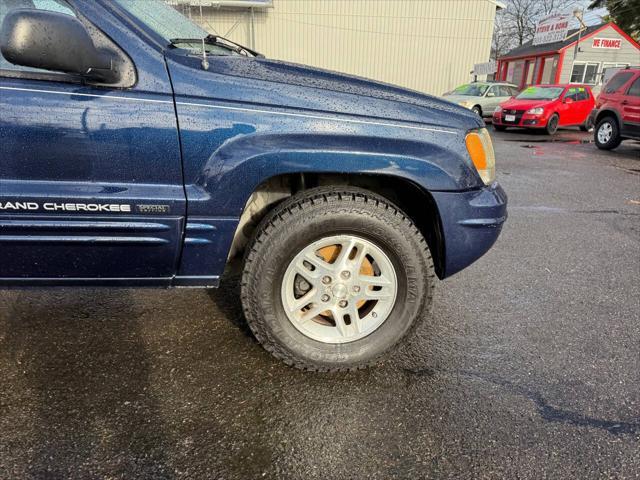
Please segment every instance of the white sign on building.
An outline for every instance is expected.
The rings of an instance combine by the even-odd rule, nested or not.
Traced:
[[[538,23],[532,44],[537,45],[549,43],[559,42],[564,40],[567,34],[571,17],[571,14],[557,14],[553,15],[550,15],[544,18]]]
[[[487,75],[495,73],[497,70],[497,64],[494,60],[486,63],[475,64],[473,69],[474,75]]]
[[[622,39],[606,38],[594,38],[592,42],[592,48],[597,49],[621,49],[622,43]]]

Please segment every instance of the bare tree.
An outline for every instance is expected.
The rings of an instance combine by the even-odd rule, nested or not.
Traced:
[[[493,42],[492,55],[500,56],[510,49],[524,44],[533,38],[537,24],[541,18],[550,14],[564,12],[585,4],[585,0],[506,0],[506,8],[497,13]]]

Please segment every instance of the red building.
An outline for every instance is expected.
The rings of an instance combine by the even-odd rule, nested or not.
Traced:
[[[530,42],[514,49],[499,59],[496,80],[510,82],[523,88],[534,84],[575,83],[587,84],[597,89],[601,84],[607,69],[640,64],[640,45],[612,22],[588,27],[579,35],[578,29],[569,31],[564,41],[546,44],[534,45]]]

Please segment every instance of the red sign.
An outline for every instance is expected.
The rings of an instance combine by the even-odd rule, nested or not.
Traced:
[[[598,38],[594,38],[592,44],[592,48],[605,49],[620,49],[622,44],[622,39]]]

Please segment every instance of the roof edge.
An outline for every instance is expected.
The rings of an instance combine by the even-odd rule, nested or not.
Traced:
[[[502,1],[498,0],[486,0],[490,3],[494,4],[498,10],[506,9],[507,6],[505,5],[507,4]]]
[[[556,54],[574,47],[576,43],[581,42],[599,33],[609,27],[613,28],[622,36],[640,50],[640,45],[617,25],[613,22],[608,22],[597,25],[593,25],[593,27],[598,27],[592,31],[578,39],[576,36],[573,41],[554,50],[550,50],[533,53],[528,53],[512,55],[511,56],[507,54],[499,58],[498,60],[510,60],[531,57],[543,56]]]

